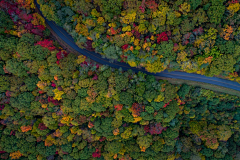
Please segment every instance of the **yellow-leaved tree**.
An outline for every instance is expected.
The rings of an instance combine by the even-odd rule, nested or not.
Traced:
[[[61,100],[63,98],[61,97],[64,93],[65,92],[58,90],[57,88],[53,90],[55,96],[54,97],[55,100]]]
[[[163,65],[165,64],[161,62],[161,58],[163,58],[161,56],[157,56],[158,58],[156,61],[152,62],[150,62],[150,61],[145,64],[146,70],[149,72],[157,73],[158,72],[164,71],[166,68],[167,67]]]
[[[20,151],[15,151],[17,152],[10,153],[11,160],[12,159],[19,159],[22,155]]]

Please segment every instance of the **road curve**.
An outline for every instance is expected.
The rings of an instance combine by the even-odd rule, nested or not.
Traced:
[[[57,23],[48,20],[42,15],[44,17],[45,21],[48,25],[56,34],[60,38],[67,44],[75,50],[80,54],[84,55],[97,62],[105,65],[109,65],[110,67],[117,68],[121,68],[126,71],[126,70],[130,69],[136,72],[140,71],[149,75],[153,75],[157,77],[162,77],[179,79],[188,80],[207,83],[224,87],[240,91],[240,85],[239,83],[228,80],[223,79],[214,77],[208,77],[201,75],[198,74],[181,72],[177,71],[169,72],[166,70],[162,72],[158,73],[150,73],[143,69],[140,69],[132,67],[125,63],[119,62],[110,63],[109,60],[110,59],[102,58],[100,54],[84,49],[79,48],[75,43],[73,38],[61,27],[55,24]],[[38,3],[34,0],[36,5],[40,12],[40,7]]]

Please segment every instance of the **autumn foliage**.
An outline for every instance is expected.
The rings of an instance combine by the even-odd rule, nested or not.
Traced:
[[[153,76],[140,72],[126,71],[99,64],[82,55],[77,56],[64,50],[49,36],[50,32],[45,26],[44,19],[31,8],[33,0],[25,0],[11,1],[0,1],[0,16],[2,21],[0,28],[0,159],[27,159],[31,160],[72,159],[111,159],[130,160],[137,159],[141,160],[150,159],[164,160],[185,159],[220,159],[229,160],[238,158],[240,144],[239,135],[240,107],[239,96],[217,92],[196,86],[172,84],[166,80],[158,80]],[[231,79],[237,79],[239,74],[237,70],[239,45],[237,41],[239,32],[234,23],[238,13],[238,3],[227,3],[220,1],[212,1],[208,3],[204,1],[181,1],[127,0],[123,1],[119,0],[78,1],[67,0],[63,1],[39,1],[43,14],[61,25],[75,37],[79,46],[92,50],[96,50],[111,57],[120,57],[118,61],[124,61],[135,67],[139,65],[145,67],[151,71],[157,71],[169,68],[181,69],[194,72],[199,70],[202,74],[222,72]],[[223,26],[216,24],[219,14],[215,15],[211,10],[220,9],[224,6],[226,11],[225,15],[227,25]],[[74,23],[78,27],[71,27]],[[228,75],[228,70],[233,70]],[[138,8],[142,8],[143,14]],[[125,13],[124,8],[128,9]]]
[[[32,130],[32,126],[21,126],[21,131],[24,132],[29,132],[27,131]]]

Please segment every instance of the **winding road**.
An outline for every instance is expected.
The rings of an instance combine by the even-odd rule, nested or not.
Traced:
[[[223,79],[214,77],[207,77],[202,75],[190,73],[180,72],[177,71],[169,72],[166,70],[162,72],[158,73],[150,73],[143,69],[140,69],[132,67],[125,63],[118,62],[114,62],[112,63],[108,60],[110,59],[102,58],[100,54],[84,49],[79,48],[75,43],[73,38],[61,27],[56,25],[56,23],[48,20],[42,15],[44,17],[45,21],[48,25],[56,34],[60,38],[68,45],[80,54],[84,55],[97,62],[105,65],[109,65],[110,67],[117,68],[121,68],[126,71],[126,70],[130,69],[136,72],[140,71],[149,75],[153,75],[157,77],[162,77],[179,79],[188,80],[194,81],[207,83],[224,87],[240,91],[240,85],[239,83],[228,80]],[[36,0],[35,0],[35,4],[40,11],[40,7]]]

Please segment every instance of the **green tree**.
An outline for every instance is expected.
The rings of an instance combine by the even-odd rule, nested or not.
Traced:
[[[139,96],[143,96],[143,95],[145,91],[145,83],[144,82],[140,82],[136,87],[136,92]]]
[[[0,35],[0,57],[3,61],[7,61],[8,59],[12,58],[13,53],[16,53],[16,47],[18,43],[18,39],[17,38],[12,36],[6,37],[2,35]]]
[[[82,88],[78,90],[78,96],[82,97],[83,98],[88,96],[87,91],[89,89],[86,88]]]
[[[104,148],[107,152],[113,153],[116,154],[117,153],[122,149],[123,145],[123,144],[117,141],[114,141],[110,142],[106,142],[106,144]]]
[[[124,89],[127,88],[129,81],[128,77],[127,77],[122,74],[115,74],[115,81],[116,85],[115,88],[117,92],[119,92]]]
[[[3,147],[3,150],[9,153],[15,152],[19,150],[19,147],[17,146],[18,140],[16,137],[17,136],[12,136],[2,135],[1,138],[0,145],[2,149]]]
[[[176,58],[176,54],[173,50],[173,41],[169,40],[170,41],[165,41],[161,42],[161,43],[158,47],[158,54],[163,56],[163,58],[168,60],[170,61],[174,61]]]
[[[204,147],[200,152],[205,156],[207,157],[211,157],[213,155],[213,151],[209,148]]]
[[[164,108],[164,112],[165,111],[167,115],[164,116],[163,122],[168,122],[168,123],[172,120],[173,120],[176,115],[179,111],[179,107],[177,103],[177,101],[173,100],[173,102],[172,100],[166,108]]]
[[[57,129],[58,124],[56,120],[52,118],[52,115],[51,117],[46,115],[42,118],[42,120],[45,126],[49,128],[50,129],[54,130]]]
[[[162,139],[158,139],[158,140],[152,143],[154,144],[150,147],[156,152],[160,152],[164,145],[164,140]]]
[[[29,142],[24,139],[19,139],[17,145],[19,147],[19,151],[23,154],[35,153],[36,151],[36,143],[34,142]]]
[[[68,56],[62,59],[60,59],[59,66],[62,71],[61,73],[64,78],[71,78],[73,74],[74,71],[76,71],[76,68],[78,64],[74,62],[77,60],[76,59],[76,55],[72,54],[68,54]]]
[[[157,92],[154,90],[148,90],[146,91],[145,92],[143,96],[148,102],[152,102],[152,100],[155,100],[153,99],[157,97]]]
[[[102,15],[106,15],[105,17],[110,23],[111,19],[112,18],[116,15],[119,15],[121,12],[123,0],[102,0],[101,3],[100,8],[102,12]]]
[[[153,140],[152,139],[152,135],[147,135],[145,136],[138,136],[136,141],[140,148],[144,149],[145,148],[146,149],[150,147]]]
[[[9,78],[6,76],[2,76],[1,74],[0,79],[0,92],[4,92],[10,88]]]
[[[202,2],[202,0],[190,0],[191,8],[193,10],[195,10]]]
[[[208,76],[212,76],[217,75],[224,73],[228,73],[234,71],[234,65],[236,62],[236,61],[233,57],[232,55],[224,55],[220,57],[216,60],[212,62],[210,66],[209,71],[207,74]]]
[[[36,89],[37,85],[35,84],[37,84],[39,80],[37,76],[33,75],[30,76],[25,79],[24,78],[24,82],[27,87],[28,91],[32,91]]]
[[[32,55],[31,59],[41,61],[45,59],[46,59],[47,55],[50,53],[48,49],[47,48],[43,48],[43,47],[39,45],[35,45],[31,47],[31,55]]]
[[[212,4],[212,6],[210,6],[207,12],[209,18],[211,23],[219,24],[220,23],[222,18],[225,11],[225,6],[221,5],[223,4],[219,5],[216,5]]]
[[[10,103],[12,107],[15,107],[19,109],[19,110],[24,109],[30,108],[31,104],[31,103],[34,99],[34,97],[32,93],[30,92],[24,92],[20,94],[15,98],[11,97],[10,99]]]
[[[41,142],[37,143],[36,147],[36,151],[41,155],[44,157],[47,157],[51,155],[54,155],[56,151],[56,147],[57,146],[53,145],[49,147],[45,147],[44,142]]]
[[[164,103],[168,103],[170,99],[171,100],[175,98],[177,94],[176,93],[177,90],[175,86],[170,84],[167,84],[165,87],[165,91],[164,94],[165,94],[164,98],[165,96]]]
[[[25,66],[22,62],[19,62],[15,59],[11,59],[7,61],[6,62],[6,69],[11,73],[19,77],[27,76],[28,75],[27,72],[29,69],[29,68]]]
[[[183,84],[180,89],[179,89],[177,93],[178,93],[179,97],[182,97],[180,98],[185,99],[185,96],[189,93],[190,89],[190,86],[186,84]]]
[[[57,9],[54,7],[52,7],[49,5],[43,3],[41,4],[40,5],[40,9],[42,12],[42,13],[44,16],[45,17],[49,20],[51,21],[55,21],[58,25],[62,25],[61,21],[58,17],[55,10]]]
[[[14,24],[9,15],[10,14],[6,14],[2,9],[0,12],[0,18],[2,23],[0,25],[0,34],[2,34],[6,31],[4,30],[9,30],[13,29],[13,26]]]
[[[117,51],[115,46],[112,45],[103,50],[104,55],[105,53],[106,58],[111,59],[118,59]]]
[[[93,103],[92,107],[91,108],[93,111],[98,112],[102,112],[106,111],[106,108],[102,106],[104,105],[97,103]]]
[[[133,102],[133,98],[132,94],[131,94],[127,92],[121,92],[119,97],[120,99],[120,104],[127,105],[128,106],[132,106]]]
[[[64,152],[71,153],[72,151],[72,144],[70,143],[64,145],[62,145],[61,148]]]

